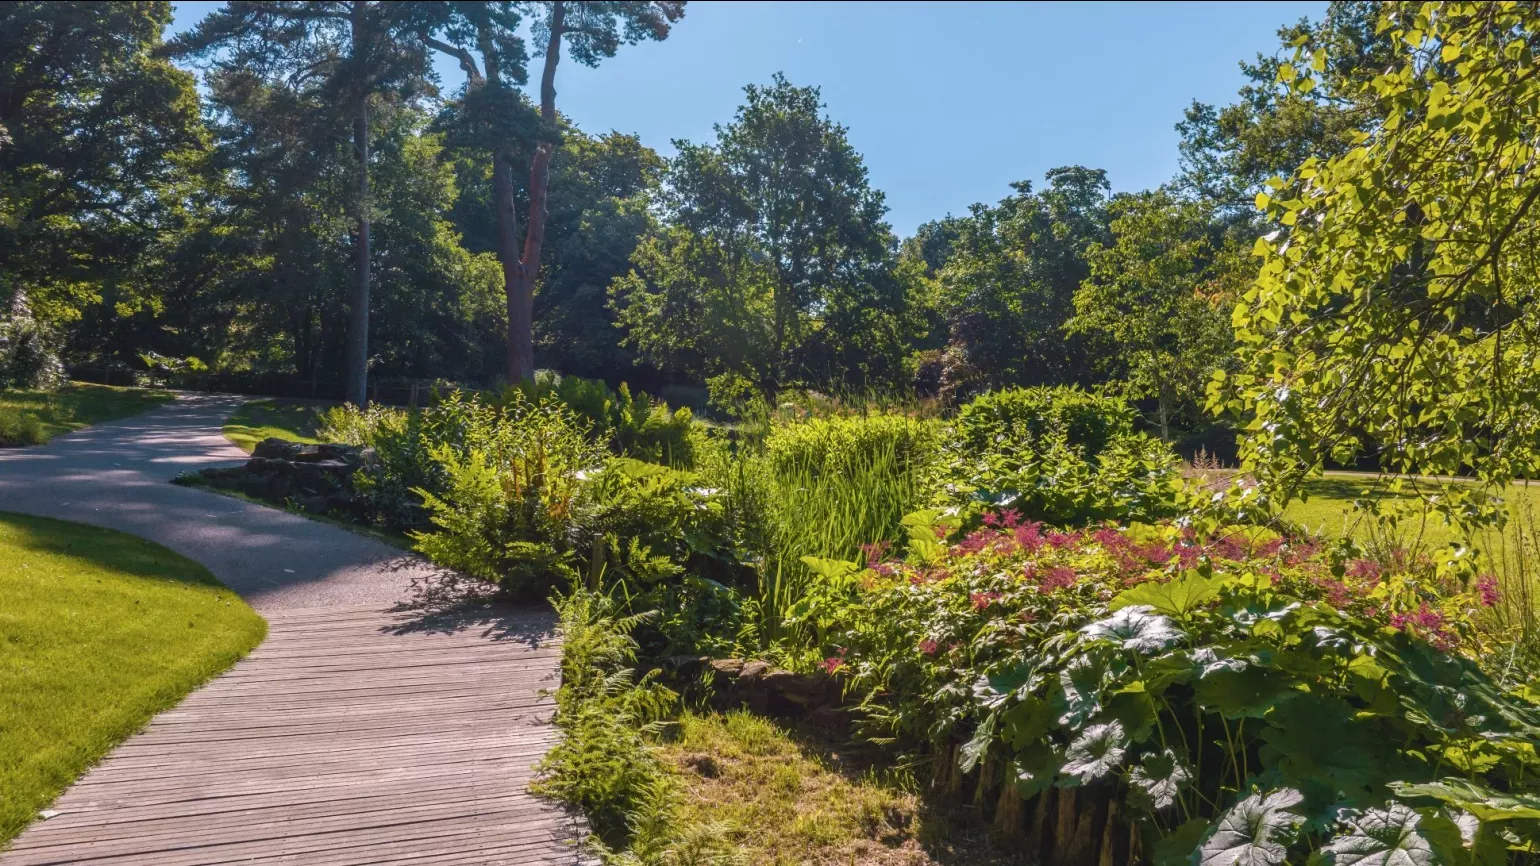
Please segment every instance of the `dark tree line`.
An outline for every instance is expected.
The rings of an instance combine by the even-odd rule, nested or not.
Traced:
[[[1179,124],[1183,171],[1160,191],[1114,195],[1104,171],[1069,165],[899,239],[886,221],[885,197],[816,89],[780,78],[746,88],[743,106],[705,142],[679,141],[668,160],[631,135],[585,133],[558,113],[560,60],[595,65],[628,43],[666,38],[685,11],[680,2],[232,2],[168,43],[169,3],[6,3],[0,14],[0,295],[50,331],[70,363],[189,357],[220,371],[273,371],[310,379],[345,379],[347,396],[361,401],[369,374],[482,382],[531,376],[537,365],[588,376],[699,385],[723,379],[761,387],[962,394],[1004,384],[1073,383],[1110,386],[1146,403],[1162,428],[1195,418],[1209,373],[1230,361],[1229,311],[1251,277],[1250,249],[1261,229],[1248,201],[1268,179],[1310,155],[1331,155],[1372,119],[1366,106],[1277,87],[1278,59],[1242,64],[1249,81],[1233,106],[1193,105]],[[1386,52],[1364,7],[1339,3],[1321,21],[1282,28],[1285,46],[1301,38],[1332,56],[1331,76],[1366,75]],[[435,55],[453,58],[467,80],[449,92],[431,71]]]

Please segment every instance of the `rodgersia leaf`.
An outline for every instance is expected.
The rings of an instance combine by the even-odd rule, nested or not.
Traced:
[[[1080,783],[1091,782],[1108,774],[1122,762],[1126,750],[1127,738],[1122,726],[1117,721],[1090,726],[1069,746],[1065,754],[1065,763],[1062,769],[1063,774],[1076,777]]]
[[[1422,817],[1417,812],[1400,803],[1391,803],[1387,809],[1371,809],[1348,821],[1351,832],[1336,837],[1321,849],[1322,861],[1333,866],[1436,866],[1439,862],[1429,841],[1417,830]]]
[[[1081,629],[1081,633],[1090,639],[1103,639],[1118,643],[1123,649],[1145,654],[1158,652],[1174,645],[1185,636],[1168,617],[1158,614],[1149,605],[1132,605],[1118,610],[1105,618],[1089,624]]]
[[[1070,728],[1078,728],[1101,710],[1101,691],[1106,670],[1097,659],[1082,655],[1071,660],[1059,673],[1060,685],[1066,711],[1059,717],[1059,725]]]
[[[1170,748],[1162,752],[1148,754],[1129,774],[1130,802],[1151,812],[1167,808],[1175,803],[1181,789],[1191,778],[1190,772]]]
[[[1274,866],[1285,861],[1288,845],[1294,841],[1302,818],[1295,810],[1303,801],[1303,796],[1294,789],[1281,789],[1265,794],[1253,795],[1239,802],[1219,820],[1213,832],[1198,851],[1198,866]]]

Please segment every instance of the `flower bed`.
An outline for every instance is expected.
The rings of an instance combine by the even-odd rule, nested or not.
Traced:
[[[1378,565],[1343,547],[1290,539],[1252,527],[1199,532],[1173,524],[1060,532],[1010,514],[988,516],[985,526],[949,543],[954,529],[941,514],[911,516],[908,554],[902,561],[874,548],[861,566],[819,561],[824,578],[802,612],[820,626],[826,669],[841,673],[862,696],[867,733],[934,756],[937,784],[994,804],[997,827],[1022,837],[1048,863],[1151,858],[1157,862],[1272,863],[1317,852],[1430,852],[1404,860],[1342,859],[1327,862],[1475,862],[1537,839],[1540,797],[1534,797],[1540,715],[1528,700],[1501,690],[1472,660],[1482,648],[1472,618],[1495,599],[1491,580],[1424,560]]]

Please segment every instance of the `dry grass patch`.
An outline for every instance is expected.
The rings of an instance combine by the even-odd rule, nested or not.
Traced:
[[[660,756],[682,782],[677,818],[683,826],[717,825],[738,850],[740,861],[755,866],[879,864],[883,866],[929,866],[933,864],[1003,864],[1020,862],[994,847],[984,826],[966,814],[944,814],[926,805],[909,773],[872,763],[875,755],[860,749],[845,749],[814,733],[790,729],[742,710],[721,714],[686,713],[679,721],[676,736],[659,747]]]

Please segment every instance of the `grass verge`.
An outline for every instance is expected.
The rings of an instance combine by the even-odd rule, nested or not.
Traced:
[[[0,846],[14,837],[76,777],[151,718],[245,655],[265,637],[266,623],[202,567],[162,547],[122,533],[60,521],[0,512],[0,619],[0,792]]]
[[[938,864],[1003,864],[1019,862],[990,841],[988,831],[964,815],[933,809],[918,795],[919,786],[910,774],[891,768],[891,758],[872,749],[852,748],[817,731],[798,729],[741,710],[724,713],[683,713],[671,736],[657,750],[678,781],[680,791],[674,819],[681,828],[712,827],[729,842],[738,862],[767,866],[843,866],[854,863],[882,866],[932,866]]]
[[[276,400],[258,400],[243,404],[226,422],[222,431],[226,438],[246,452],[251,453],[259,442],[268,437],[310,444],[318,441],[315,437],[323,415],[328,407],[317,403]]]
[[[55,436],[104,422],[134,415],[176,399],[170,392],[139,388],[116,387],[81,383],[72,383],[54,392],[14,390],[0,390],[0,446],[21,446],[43,444]]]
[[[562,618],[562,683],[556,694],[556,722],[563,736],[541,764],[534,790],[583,811],[591,829],[590,847],[608,866],[715,866],[723,864],[844,866],[852,863],[907,866],[1016,863],[1020,861],[992,845],[986,827],[925,806],[910,775],[882,767],[879,753],[844,749],[833,742],[744,712],[675,714],[676,695],[645,676],[633,675],[636,645],[630,635],[640,618],[615,618],[608,598],[577,588],[553,600]]]

